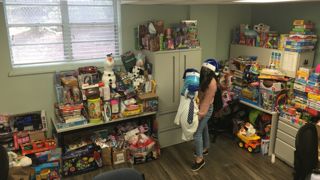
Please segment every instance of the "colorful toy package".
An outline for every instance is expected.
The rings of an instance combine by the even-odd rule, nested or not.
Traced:
[[[68,152],[62,156],[62,175],[65,176],[73,175],[89,171],[102,167],[102,164],[101,151],[100,147],[90,144],[88,145],[73,151]]]

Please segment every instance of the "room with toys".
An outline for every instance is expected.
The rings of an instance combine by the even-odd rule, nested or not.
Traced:
[[[0,83],[0,180],[82,180],[93,179],[142,180],[227,179],[320,180],[320,61],[318,40],[320,25],[320,1],[313,0],[152,0],[0,0]]]

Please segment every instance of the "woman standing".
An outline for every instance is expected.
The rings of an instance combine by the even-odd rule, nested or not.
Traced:
[[[213,59],[207,59],[203,64],[200,73],[200,79],[199,102],[199,124],[197,130],[194,135],[195,147],[195,158],[194,162],[192,166],[192,171],[197,171],[205,165],[205,161],[203,155],[207,155],[210,143],[209,136],[208,127],[207,123],[211,116],[213,112],[213,105],[214,99],[217,89],[217,84],[218,80],[217,80],[219,73],[219,64]]]

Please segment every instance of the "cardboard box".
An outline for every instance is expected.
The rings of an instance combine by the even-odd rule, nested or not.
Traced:
[[[8,180],[28,180],[34,175],[34,171],[33,168],[29,167],[12,167],[8,169],[10,170],[9,171]]]
[[[120,163],[125,163],[127,160],[127,150],[125,149],[113,149],[112,154],[113,165],[122,164]]]
[[[45,138],[45,134],[44,131],[31,131],[30,133],[29,131],[29,136],[31,141],[36,141],[43,140],[47,139]]]
[[[104,166],[108,165],[112,165],[112,148],[110,147],[105,147],[107,148],[102,148],[101,154],[102,156],[102,162]]]

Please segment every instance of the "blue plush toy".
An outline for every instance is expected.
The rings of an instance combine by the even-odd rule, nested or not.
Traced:
[[[198,71],[197,70],[192,68],[189,68],[185,70],[183,78],[184,80],[184,85],[181,92],[181,95],[185,95],[187,90],[187,92],[188,94],[193,95],[199,90],[200,79],[200,75]]]

